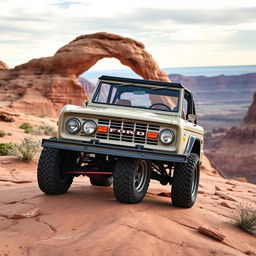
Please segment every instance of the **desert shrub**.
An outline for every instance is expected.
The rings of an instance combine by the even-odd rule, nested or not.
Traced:
[[[21,124],[19,128],[23,129],[25,133],[31,133],[33,129],[33,126],[29,123],[25,122]]]
[[[248,233],[252,234],[252,235],[256,236],[256,208],[255,208],[248,204],[240,204],[238,207],[238,212],[233,218],[236,225]]]
[[[0,137],[4,137],[6,134],[3,130],[0,130]]]
[[[12,152],[12,150],[14,146],[14,144],[12,143],[0,143],[0,155],[8,155],[11,150]]]
[[[56,136],[57,132],[55,127],[47,125],[40,125],[39,127],[32,130],[32,134],[41,135],[43,135]]]
[[[22,142],[21,144],[15,144],[15,145],[11,151],[11,154],[18,156],[21,160],[27,162],[31,161],[40,150],[40,141],[32,138],[30,137],[25,137]]]

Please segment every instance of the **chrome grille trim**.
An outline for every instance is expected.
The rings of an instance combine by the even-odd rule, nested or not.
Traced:
[[[97,132],[96,134],[96,138],[101,139],[119,141],[128,142],[138,144],[158,145],[158,139],[147,138],[147,135],[146,137],[148,131],[157,132],[160,130],[160,126],[156,125],[149,124],[137,122],[112,120],[110,119],[99,119],[98,121],[98,125],[107,126],[108,128],[108,133]],[[110,131],[111,128],[115,129],[119,129],[128,131],[132,131],[143,132],[144,134],[145,135],[131,134],[126,134],[111,132]]]

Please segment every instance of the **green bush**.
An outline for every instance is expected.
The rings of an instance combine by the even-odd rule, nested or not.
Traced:
[[[237,215],[234,216],[234,221],[236,225],[248,233],[252,234],[252,235],[256,236],[256,208],[253,208],[251,205],[247,204],[240,204],[238,207],[238,211]]]
[[[10,152],[11,151],[13,150],[14,144],[12,143],[0,143],[0,155],[8,155]]]
[[[24,132],[36,135],[43,135],[56,136],[57,133],[56,128],[48,125],[41,125],[38,127],[33,127],[30,123],[24,122],[26,123],[22,123],[20,126],[21,129],[24,129]]]
[[[36,140],[30,137],[25,137],[22,142],[21,144],[15,144],[11,152],[12,154],[17,156],[23,161],[27,162],[31,161],[40,150],[40,141],[38,140]]]
[[[40,125],[39,127],[32,130],[32,134],[39,135],[43,135],[56,136],[57,133],[56,128],[48,125]]]
[[[0,130],[0,137],[4,137],[6,134],[3,130]]]
[[[19,128],[23,129],[25,133],[31,133],[33,129],[33,127],[30,123],[26,122],[25,122],[21,124]]]

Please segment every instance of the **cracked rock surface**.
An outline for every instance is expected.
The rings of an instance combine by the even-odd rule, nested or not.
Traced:
[[[231,218],[235,210],[224,206],[225,199],[230,207],[235,208],[239,202],[255,203],[256,185],[234,181],[228,181],[207,171],[208,167],[204,165],[200,188],[205,194],[199,194],[197,202],[192,209],[179,209],[172,206],[170,197],[159,196],[159,193],[170,193],[170,186],[162,186],[157,182],[151,181],[148,193],[145,198],[140,204],[130,205],[118,203],[115,199],[111,188],[91,187],[88,178],[76,178],[69,192],[63,195],[55,196],[44,195],[38,188],[36,181],[36,163],[26,164],[19,164],[11,157],[1,157],[0,158],[0,172],[5,181],[1,181],[0,182],[0,255],[86,255],[171,255],[211,255],[211,251],[216,251],[218,255],[245,255],[244,252],[250,251],[255,252],[256,244],[256,238],[241,231],[232,224]],[[219,231],[226,237],[221,241],[217,241],[199,233],[198,229],[202,224]],[[7,216],[18,215],[31,212],[36,209],[40,210],[40,215],[30,216],[29,218],[13,219]],[[222,198],[215,193],[215,186],[220,187],[223,193],[235,199],[237,202]],[[6,181],[14,179],[30,180],[30,183],[15,183]],[[14,178],[10,171],[16,166],[17,171]],[[9,161],[8,165],[2,161]],[[233,187],[233,191],[228,190]]]

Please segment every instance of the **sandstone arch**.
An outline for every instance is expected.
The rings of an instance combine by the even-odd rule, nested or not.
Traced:
[[[2,93],[0,100],[18,109],[35,114],[39,114],[38,112],[49,115],[56,115],[57,113],[64,104],[79,104],[88,97],[78,82],[76,78],[81,74],[88,70],[102,58],[116,58],[124,65],[129,67],[144,79],[155,80],[169,81],[168,77],[159,67],[150,54],[146,51],[144,46],[141,42],[114,34],[102,32],[80,36],[58,50],[55,55],[48,57],[33,60],[9,70],[1,70],[0,75],[0,90],[6,93]]]

